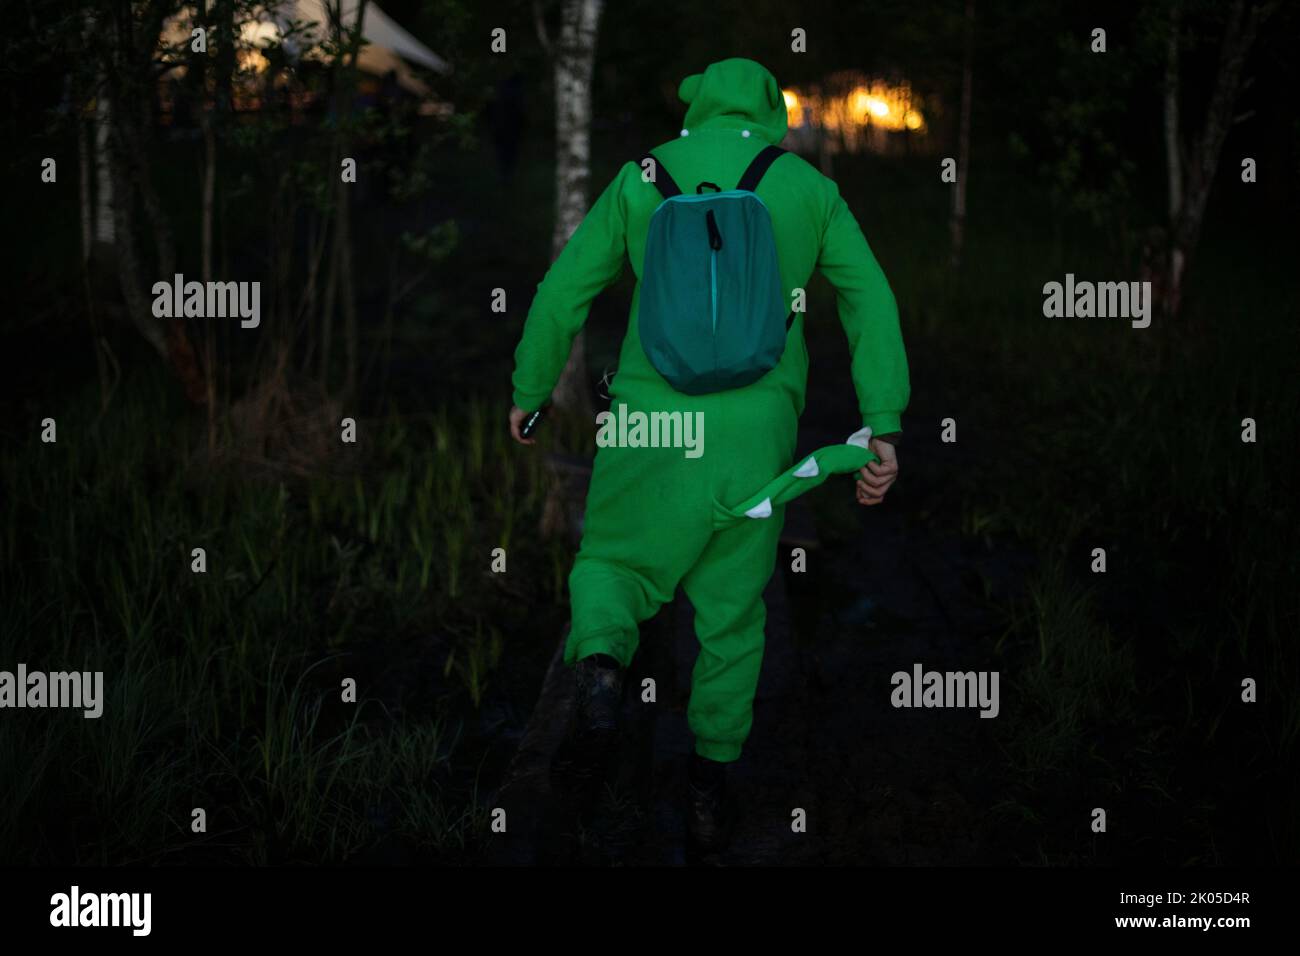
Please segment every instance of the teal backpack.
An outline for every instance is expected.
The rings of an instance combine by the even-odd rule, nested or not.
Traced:
[[[743,174],[736,189],[723,191],[711,181],[698,184],[695,195],[685,195],[655,156],[655,184],[664,198],[650,218],[641,281],[638,323],[641,343],[652,366],[679,392],[697,395],[745,386],[759,379],[779,363],[794,314],[787,309],[778,264],[776,245],[769,211],[754,191],[766,170],[785,150],[771,144],[760,151]]]

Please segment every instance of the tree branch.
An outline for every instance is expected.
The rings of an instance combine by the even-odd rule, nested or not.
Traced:
[[[535,28],[539,42],[548,57],[555,54],[546,27],[543,6],[541,0],[533,0],[532,9]]]

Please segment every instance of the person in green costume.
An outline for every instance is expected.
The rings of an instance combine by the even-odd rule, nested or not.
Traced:
[[[725,766],[739,758],[750,729],[764,646],[765,606],[761,595],[774,569],[786,502],[836,472],[857,473],[857,501],[877,505],[899,473],[895,449],[909,397],[909,377],[894,295],[857,222],[834,182],[792,152],[773,162],[755,191],[770,212],[783,288],[794,298],[818,269],[836,289],[839,319],[847,335],[862,427],[845,442],[794,461],[798,417],[804,409],[808,366],[803,313],[796,313],[779,364],[750,385],[701,395],[679,393],[650,363],[638,335],[638,305],[648,223],[663,198],[637,162],[627,162],[599,197],[538,286],[516,351],[510,424],[517,441],[524,417],[548,402],[596,294],[618,279],[627,260],[638,278],[610,398],[630,411],[702,413],[706,439],[697,458],[671,447],[599,447],[595,458],[579,552],[569,579],[572,619],[563,659],[577,668],[579,730],[601,735],[614,731],[621,706],[621,674],[637,650],[638,628],[682,587],[693,605],[700,651],[693,672],[687,719],[696,741],[690,767],[689,833],[706,850],[725,845],[734,808],[725,791]],[[699,182],[735,184],[760,150],[785,138],[788,119],[782,91],[770,71],[752,60],[733,57],[682,80],[678,97],[688,105],[681,136],[654,149],[654,154],[687,193]]]

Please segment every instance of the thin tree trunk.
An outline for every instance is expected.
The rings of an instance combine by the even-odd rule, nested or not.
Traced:
[[[1171,21],[1167,38],[1164,86],[1164,140],[1168,181],[1168,216],[1171,223],[1177,219],[1181,207],[1183,186],[1179,136],[1180,119],[1179,114],[1180,82],[1179,66],[1180,58],[1181,8],[1180,0],[1174,0],[1171,12]]]
[[[1178,315],[1186,276],[1198,243],[1206,207],[1227,133],[1234,122],[1232,115],[1243,87],[1244,66],[1261,24],[1278,8],[1276,1],[1247,7],[1244,0],[1236,0],[1229,11],[1211,97],[1201,129],[1185,156],[1182,152],[1177,103],[1177,61],[1180,18],[1176,16],[1173,23],[1172,52],[1167,55],[1165,102],[1167,112],[1170,104],[1170,85],[1174,87],[1174,113],[1172,120],[1166,111],[1166,148],[1168,153],[1171,141],[1178,158],[1176,163],[1167,157],[1167,163],[1180,181],[1170,183],[1171,231],[1169,290],[1170,315]],[[1178,197],[1174,196],[1175,185],[1181,186]],[[1171,68],[1175,74],[1171,82],[1169,75]]]
[[[563,0],[561,29],[554,57],[556,108],[556,218],[552,247],[552,259],[556,258],[570,237],[580,224],[589,206],[591,116],[592,112],[592,77],[602,0]],[[585,358],[585,335],[579,331],[554,394],[555,405],[588,419],[593,414]]]
[[[215,110],[211,117],[217,122],[234,122],[233,86],[237,63],[235,16],[237,0],[217,0],[215,6],[218,46],[215,62]],[[209,356],[207,368],[211,441],[215,450],[217,420],[215,410],[230,401],[230,323],[221,323],[219,347],[216,327],[209,331]],[[214,228],[220,228],[220,263],[213,267],[219,275],[227,275],[225,200],[217,201],[215,196],[218,143],[215,127],[209,124],[210,177],[206,185],[205,203],[208,210],[207,238],[210,262],[217,242],[213,235]],[[224,363],[218,362],[221,355],[228,356]],[[217,382],[219,366],[222,371],[221,381]]]
[[[268,232],[271,250],[271,283],[277,343],[277,354],[291,354],[296,340],[296,327],[290,320],[290,304],[293,300],[296,209],[294,184],[290,175],[286,171],[278,177],[271,205],[272,213],[268,218]]]
[[[341,188],[338,231],[341,241],[339,262],[341,303],[344,317],[345,344],[347,368],[344,394],[350,399],[355,398],[359,379],[359,342],[358,315],[354,281],[354,260],[351,240],[350,193],[351,184],[345,184],[340,180]],[[345,74],[343,107],[340,119],[340,125],[351,118],[357,72],[356,66],[363,35],[363,26],[367,0],[359,0]]]
[[[321,314],[321,347],[319,369],[319,378],[322,389],[328,394],[329,388],[329,364],[331,356],[333,318],[338,280],[338,260],[339,246],[336,234],[329,246],[330,257],[326,273],[326,283]]]
[[[316,217],[315,225],[308,228],[307,254],[307,274],[305,280],[303,296],[296,321],[296,327],[308,328],[317,316],[318,300],[318,286],[322,263],[330,234],[327,221],[324,216]],[[305,371],[310,368],[315,357],[316,337],[308,335],[301,368]]]
[[[349,185],[340,182],[340,189],[337,230],[338,248],[339,295],[344,324],[344,344],[346,365],[344,395],[349,400],[355,397],[358,379],[358,317],[354,286],[353,255],[351,240],[350,199]]]
[[[335,305],[339,281],[340,239],[337,221],[330,241],[325,293],[321,317],[321,347],[319,367],[320,386],[327,396],[330,392],[330,373]],[[332,59],[330,98],[335,123],[331,139],[331,162],[325,173],[333,184],[336,206],[342,202],[340,181],[332,177],[340,177],[343,152],[339,124],[340,110],[341,62],[342,52]],[[329,27],[336,49],[341,49],[343,41],[342,2],[325,1]]]
[[[343,393],[348,399],[355,395],[359,377],[359,334],[352,251],[349,184],[341,179],[341,164],[345,151],[343,129],[352,113],[352,94],[355,87],[356,65],[363,38],[363,28],[367,0],[361,0],[351,28],[343,22],[343,5],[341,1],[327,6],[330,25],[341,51],[334,61],[334,82],[333,99],[336,127],[334,142],[334,165],[329,175],[340,177],[336,182],[337,212],[330,275],[327,283],[321,358],[322,383],[326,390],[330,347],[330,316],[337,291],[344,326],[345,374]]]
[[[954,269],[960,268],[963,259],[970,148],[970,134],[973,78],[973,34],[975,18],[975,0],[966,0],[964,22],[962,86],[958,140],[957,173],[950,221],[951,263]]]
[[[85,120],[82,116],[79,101],[74,97],[79,168],[79,217],[82,264],[88,267],[91,256],[93,235],[93,201],[91,185],[91,154]]]
[[[74,103],[79,167],[79,205],[82,285],[91,333],[91,344],[95,355],[97,376],[100,388],[101,411],[107,406],[111,392],[106,347],[99,324],[92,282],[92,260],[94,227],[91,167],[92,162],[88,124],[82,112],[83,99],[78,93],[73,98]]]
[[[94,227],[95,241],[111,247],[115,242],[115,218],[113,212],[113,179],[110,163],[110,148],[109,139],[112,120],[107,80],[101,72],[97,88],[95,114],[95,149],[96,185]]]
[[[213,279],[213,222],[216,152],[214,125],[214,118],[206,108],[201,119],[204,144],[204,160],[202,176],[201,243],[201,275],[205,283]]]
[[[213,113],[205,107],[202,112],[202,126],[204,145],[204,165],[202,179],[201,244],[201,264],[202,280],[206,283],[213,280],[213,207],[216,153]],[[208,315],[204,322],[204,337],[203,358],[206,398],[209,454],[214,456],[216,451],[217,412],[216,393],[216,340],[213,316]]]

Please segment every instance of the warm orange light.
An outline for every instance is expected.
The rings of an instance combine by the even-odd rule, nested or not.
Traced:
[[[921,130],[926,126],[924,116],[913,104],[911,91],[906,85],[892,87],[880,82],[874,82],[870,85],[858,85],[845,95],[825,97],[817,94],[801,94],[792,90],[783,90],[790,128],[798,128],[805,124],[805,112],[815,127],[835,131],[868,126],[881,128],[888,131]]]
[[[240,49],[236,51],[236,58],[239,69],[257,73],[264,72],[269,66],[269,62],[259,50]]]
[[[789,127],[794,128],[802,126],[804,119],[799,97],[793,92],[789,90],[783,90],[782,93],[787,112],[787,122]]]
[[[885,99],[862,87],[858,87],[848,96],[849,113],[854,122],[861,124],[865,123],[867,115],[880,119],[888,118],[891,111],[890,105]]]

